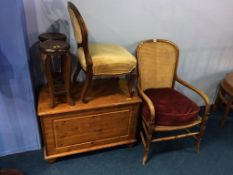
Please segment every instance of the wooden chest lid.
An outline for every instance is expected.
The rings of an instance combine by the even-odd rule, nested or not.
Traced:
[[[82,88],[82,84],[76,84],[73,88],[73,97],[75,100],[76,105],[72,106],[68,105],[65,101],[65,97],[56,97],[57,103],[55,107],[54,108],[50,108],[49,103],[50,105],[50,100],[47,88],[42,88],[39,93],[37,113],[39,117],[42,117],[48,115],[64,113],[81,111],[98,109],[123,105],[127,105],[139,103],[141,102],[140,98],[136,95],[135,95],[131,98],[130,99],[129,94],[127,86],[127,82],[123,80],[119,80],[113,79],[115,80],[99,80],[93,81],[92,87],[88,93],[87,97],[88,97],[89,102],[85,104],[80,101],[80,94]]]

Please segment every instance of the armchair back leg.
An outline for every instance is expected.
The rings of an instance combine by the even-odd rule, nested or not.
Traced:
[[[200,151],[200,146],[204,133],[206,128],[206,124],[209,116],[209,106],[206,113],[205,111],[204,117],[202,118],[202,122],[200,128],[200,133],[197,137],[196,146],[196,152],[199,153]]]

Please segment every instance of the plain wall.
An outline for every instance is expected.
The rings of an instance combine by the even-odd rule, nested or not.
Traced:
[[[1,23],[0,32],[0,156],[26,151],[38,149],[40,148],[40,144],[37,124],[34,100],[32,84],[29,71],[28,60],[27,40],[26,39],[24,15],[22,0],[9,0],[5,1],[1,1],[0,10],[0,25]]]

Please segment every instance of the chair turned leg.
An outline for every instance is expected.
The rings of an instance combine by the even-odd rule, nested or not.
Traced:
[[[129,96],[132,97],[133,97],[134,93],[133,88],[133,82],[134,78],[133,77],[133,73],[130,73],[129,75],[128,82],[128,86]]]
[[[93,76],[91,72],[88,73],[87,71],[86,78],[83,89],[81,95],[81,99],[83,103],[87,103],[89,101],[86,99],[86,95],[91,85],[92,78]]]
[[[81,67],[79,63],[77,64],[77,68],[73,76],[73,83],[75,83],[81,70]]]
[[[209,116],[209,109],[207,113],[206,111],[204,118],[203,116],[202,122],[200,128],[200,132],[198,136],[197,134],[196,146],[195,144],[196,148],[196,152],[199,153],[200,153],[200,147],[203,136],[206,128],[206,124]]]
[[[142,164],[145,165],[148,159],[148,156],[152,140],[152,134],[146,135],[144,138],[144,135],[142,131],[141,130],[140,136],[141,134],[141,138],[144,146],[144,153],[143,157]]]
[[[226,106],[223,117],[220,119],[220,124],[219,122],[220,126],[221,127],[223,128],[224,126],[224,124],[227,118],[230,111],[230,107],[232,103],[232,99],[230,100],[229,100]]]
[[[148,150],[148,148],[144,148],[144,152],[142,164],[145,165],[148,159],[149,148]]]
[[[146,146],[144,148],[144,152],[142,164],[145,165],[148,159],[149,149],[150,151],[151,140],[149,140],[146,142]]]

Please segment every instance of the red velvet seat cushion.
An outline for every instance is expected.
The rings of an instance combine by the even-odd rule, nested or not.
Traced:
[[[197,119],[199,111],[200,110],[198,106],[194,102],[184,95],[177,91],[171,88],[163,88],[161,89],[149,89],[145,91],[145,93],[152,101],[155,107],[155,120],[156,124],[161,125],[165,125],[169,126],[174,125],[178,125],[187,124],[192,122]],[[149,119],[149,110],[146,104],[143,104],[143,116],[147,119]]]

